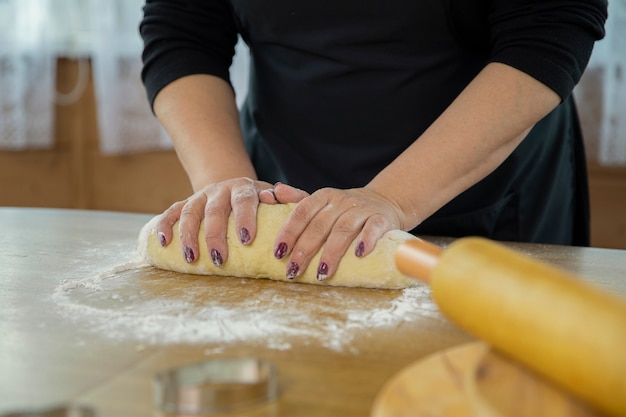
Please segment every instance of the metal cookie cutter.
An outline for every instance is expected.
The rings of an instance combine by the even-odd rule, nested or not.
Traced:
[[[204,415],[217,413],[230,412],[261,403],[274,400],[278,394],[278,377],[276,367],[270,362],[254,358],[220,358],[176,368],[157,374],[154,381],[154,397],[156,407],[167,413]]]

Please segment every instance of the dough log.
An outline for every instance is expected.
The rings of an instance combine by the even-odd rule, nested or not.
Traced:
[[[152,219],[143,227],[139,235],[139,253],[144,260],[151,265],[161,269],[191,274],[253,278],[264,278],[292,282],[286,278],[287,257],[279,260],[273,256],[274,239],[295,205],[273,205],[259,204],[257,216],[257,235],[253,242],[246,246],[241,244],[234,229],[232,215],[229,221],[227,236],[229,251],[228,260],[220,268],[213,266],[203,236],[203,224],[198,238],[200,254],[194,263],[187,263],[183,258],[181,245],[177,231],[178,223],[174,225],[173,240],[164,248],[160,246],[156,233],[156,226],[159,216]],[[412,234],[398,230],[394,230],[386,233],[377,243],[373,252],[362,258],[354,256],[355,242],[349,248],[343,258],[335,275],[327,280],[320,282],[316,277],[321,251],[316,255],[307,268],[295,281],[313,284],[352,287],[398,289],[419,285],[418,281],[399,272],[394,261],[394,253],[397,247],[408,239],[417,239]]]

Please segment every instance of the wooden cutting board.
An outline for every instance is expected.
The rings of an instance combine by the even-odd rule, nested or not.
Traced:
[[[497,352],[484,342],[472,342],[434,354],[407,367],[390,380],[377,395],[370,417],[523,417],[539,417],[543,416],[556,417],[582,417],[601,416],[597,412],[540,377]]]

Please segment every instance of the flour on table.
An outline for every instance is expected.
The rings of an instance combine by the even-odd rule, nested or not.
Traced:
[[[295,338],[310,343],[321,343],[324,347],[336,351],[356,351],[351,342],[356,336],[373,328],[393,328],[426,318],[441,319],[441,315],[430,297],[430,289],[423,285],[395,291],[351,289],[269,281],[260,286],[253,280],[237,278],[224,278],[217,284],[211,282],[212,278],[171,274],[166,276],[135,260],[90,277],[66,279],[55,288],[53,298],[62,316],[87,332],[93,332],[103,337],[119,340],[132,340],[144,344],[214,344],[219,346],[240,341],[260,343],[271,349],[280,350],[290,349]],[[372,295],[381,299],[381,302],[363,301]]]

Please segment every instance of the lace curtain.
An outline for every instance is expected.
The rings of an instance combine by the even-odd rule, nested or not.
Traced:
[[[49,39],[49,26],[45,23],[49,5],[38,0],[0,0],[0,150],[20,150],[28,148],[49,148],[53,142],[53,114],[55,71],[55,59]]]
[[[97,111],[101,151],[106,154],[114,154],[145,151],[171,147],[170,141],[152,114],[147,101],[145,91],[140,79],[142,42],[138,32],[138,27],[142,14],[143,0],[109,0],[105,1],[91,1],[89,11],[92,21],[93,35],[92,58],[93,73],[97,100]]]
[[[20,149],[50,147],[53,142],[53,114],[55,101],[61,104],[69,104],[81,94],[86,83],[87,59],[91,57],[96,93],[101,150],[105,153],[116,154],[172,148],[170,142],[150,111],[140,79],[141,40],[137,31],[144,0],[0,0],[0,149]],[[626,35],[626,0],[610,0],[609,5],[610,18],[607,24],[607,37],[596,45],[588,70],[575,91],[588,145],[589,159],[602,165],[626,165],[626,49],[622,46]],[[54,92],[55,59],[58,55],[81,58],[82,75],[74,91],[63,95]],[[248,53],[246,47],[240,42],[231,74],[240,106],[247,90]]]
[[[125,153],[167,148],[171,148],[171,143],[165,132],[156,121],[148,105],[144,88],[140,80],[142,42],[138,32],[138,26],[142,16],[143,0],[113,0],[102,1],[92,0],[90,10],[94,22],[93,67],[97,100],[101,150],[105,153]],[[240,43],[237,48],[238,53],[231,71],[239,105],[247,90],[247,64],[248,56],[244,44]]]
[[[596,44],[590,63],[581,81],[575,91],[580,116],[587,145],[588,159],[601,165],[608,166],[626,165],[626,48],[624,44],[626,37],[626,0],[609,0],[609,18],[606,26],[607,34],[606,38]]]

